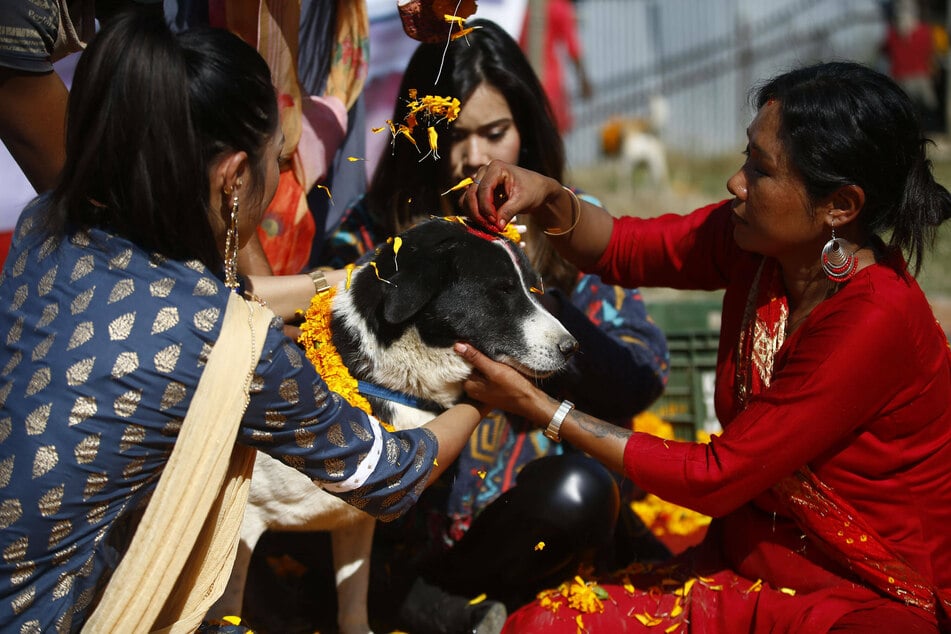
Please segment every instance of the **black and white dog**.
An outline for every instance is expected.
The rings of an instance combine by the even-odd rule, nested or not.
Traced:
[[[370,403],[375,416],[400,428],[420,426],[463,397],[462,383],[472,370],[451,348],[456,341],[467,341],[493,358],[539,379],[563,369],[578,343],[535,299],[542,283],[523,252],[508,239],[455,220],[433,219],[418,225],[380,248],[374,257],[375,266],[364,265],[353,274],[349,289],[341,283],[334,299],[331,323],[333,342]],[[227,589],[209,615],[240,614],[248,564],[256,542],[266,529],[297,531],[330,530],[336,576],[339,630],[342,634],[368,633],[367,589],[374,519],[316,487],[308,477],[261,452],[256,461],[238,555]]]

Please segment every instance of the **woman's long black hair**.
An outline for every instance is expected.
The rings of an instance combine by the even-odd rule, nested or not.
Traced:
[[[65,166],[44,218],[43,228],[57,236],[71,229],[100,227],[131,240],[143,248],[174,259],[198,259],[211,268],[220,268],[222,259],[209,222],[210,166],[224,151],[246,151],[260,197],[262,192],[264,148],[279,126],[276,100],[268,67],[256,50],[228,31],[202,28],[175,36],[161,18],[145,12],[130,10],[109,20],[85,50],[78,63],[68,104]]]
[[[447,49],[444,43],[420,44],[410,59],[403,77],[392,121],[398,124],[406,117],[409,90],[414,88],[419,96],[434,95],[458,98],[463,106],[478,86],[484,83],[498,90],[506,99],[521,139],[520,166],[562,181],[566,162],[564,145],[556,126],[549,102],[542,86],[519,44],[501,27],[492,21],[468,20],[466,26],[475,28],[467,37],[454,40]],[[404,138],[396,138],[391,151],[385,151],[372,177],[366,197],[368,211],[384,235],[395,235],[424,218],[442,213],[442,194],[447,188],[448,161],[452,124],[447,127],[438,127],[440,160],[420,159],[428,149],[426,125],[417,126],[415,137],[421,152]],[[539,234],[530,236],[529,251],[533,263],[548,283],[569,292],[576,282],[577,270],[557,255],[547,240]],[[533,225],[528,231],[535,234]]]

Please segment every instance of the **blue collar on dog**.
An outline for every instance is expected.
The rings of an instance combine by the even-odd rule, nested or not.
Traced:
[[[411,407],[439,414],[444,411],[443,407],[433,401],[416,397],[371,383],[360,380],[358,380],[358,392],[365,396],[370,396]]]

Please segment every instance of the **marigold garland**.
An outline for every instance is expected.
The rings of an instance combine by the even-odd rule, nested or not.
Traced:
[[[372,409],[368,401],[359,393],[357,380],[351,375],[332,341],[331,330],[331,310],[336,292],[336,288],[332,288],[328,291],[314,295],[300,327],[300,334],[298,341],[303,347],[306,357],[312,362],[318,373],[325,382],[330,390],[339,394],[351,405],[372,416]]]

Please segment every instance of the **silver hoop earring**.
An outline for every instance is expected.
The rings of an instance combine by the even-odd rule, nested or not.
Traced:
[[[824,246],[822,252],[822,268],[826,276],[835,283],[842,283],[852,278],[856,272],[857,264],[854,253],[847,250],[843,241],[835,235],[834,225],[831,238]]]

